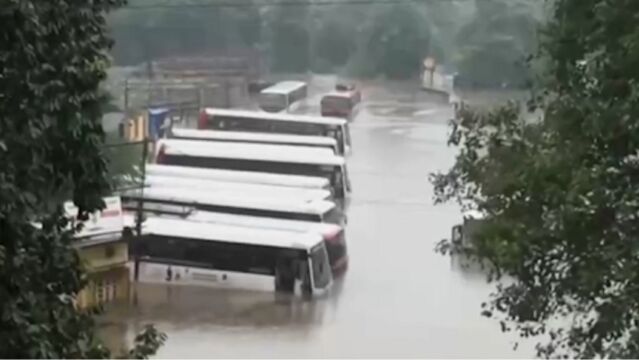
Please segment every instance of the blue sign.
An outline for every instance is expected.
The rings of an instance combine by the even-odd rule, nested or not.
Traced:
[[[149,116],[149,120],[148,124],[149,128],[149,136],[153,139],[158,139],[163,137],[167,126],[165,126],[166,121],[169,110],[168,108],[150,108],[148,111]]]

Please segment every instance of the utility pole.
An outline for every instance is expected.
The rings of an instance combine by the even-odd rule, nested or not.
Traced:
[[[138,240],[142,235],[143,208],[144,188],[145,181],[146,177],[146,161],[148,156],[149,150],[148,148],[149,144],[149,140],[146,136],[142,142],[142,159],[141,163],[142,181],[142,185],[140,188],[140,193],[137,205],[136,216],[136,236],[133,237],[134,261],[134,281],[137,282],[139,278],[139,257]]]

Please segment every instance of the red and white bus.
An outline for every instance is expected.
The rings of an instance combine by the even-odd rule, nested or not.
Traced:
[[[260,228],[305,233],[309,232],[318,234],[323,237],[328,254],[329,260],[334,277],[344,273],[348,265],[348,255],[347,251],[345,229],[341,226],[336,224],[297,220],[291,220],[267,217],[242,215],[216,212],[196,211],[186,216],[186,220],[201,222],[235,226],[239,226],[245,228]]]
[[[277,113],[269,113],[245,110],[229,109],[207,108],[201,111],[198,123],[198,129],[203,129],[243,132],[249,132],[272,133],[331,137],[336,140],[339,154],[350,154],[352,146],[348,122],[344,118]]]
[[[329,93],[323,96],[320,103],[321,111],[321,116],[328,116],[344,118],[348,120],[352,120],[356,117],[361,101],[361,92],[356,89],[348,89],[350,90],[341,91],[337,90]]]

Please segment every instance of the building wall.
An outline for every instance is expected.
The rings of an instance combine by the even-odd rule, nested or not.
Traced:
[[[99,305],[103,305],[118,300],[125,300],[129,298],[130,280],[129,271],[127,266],[111,269],[97,273],[93,273],[89,275],[89,282],[85,288],[78,294],[77,303],[80,308],[90,308]]]
[[[79,248],[79,254],[81,259],[85,265],[89,278],[89,282],[85,288],[78,294],[77,303],[80,308],[86,308],[108,303],[117,300],[124,300],[128,298],[129,294],[130,281],[129,270],[127,266],[128,256],[128,245],[124,242],[108,243],[85,248]]]
[[[84,248],[80,249],[80,259],[82,260],[88,271],[99,271],[107,268],[116,267],[122,264],[126,264],[128,260],[128,245],[124,242],[120,242],[114,243],[112,242]]]

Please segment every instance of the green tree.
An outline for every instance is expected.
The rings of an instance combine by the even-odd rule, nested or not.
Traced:
[[[249,6],[251,1],[243,1],[244,7],[208,7],[192,6],[192,0],[173,0],[170,7],[154,7],[154,1],[131,1],[131,6],[149,7],[143,10],[122,8],[108,17],[110,28],[116,42],[113,51],[116,64],[127,65],[136,65],[145,61],[165,57],[206,54],[236,48],[256,46],[261,40],[262,23],[259,6]]]
[[[310,21],[308,0],[298,0],[299,5],[274,6],[268,9],[268,13],[266,16],[266,24],[269,35],[267,39],[269,47],[271,62],[271,67],[274,71],[285,72],[302,72],[308,70],[309,66],[310,44],[309,25]]]
[[[428,53],[429,45],[429,30],[425,19],[413,3],[399,3],[394,5],[381,7],[376,15],[372,17],[369,27],[364,36],[356,66],[363,75],[384,75],[390,78],[407,78],[418,74],[424,56]]]
[[[491,275],[512,277],[512,282],[501,283],[485,306],[484,314],[499,319],[504,330],[514,330],[523,336],[547,335],[537,347],[538,355],[548,357],[567,356],[581,358],[639,358],[639,215],[639,121],[639,99],[637,95],[639,40],[635,19],[639,14],[639,3],[631,0],[555,0],[552,4],[552,17],[546,28],[542,49],[546,67],[541,89],[534,102],[542,116],[523,118],[517,105],[511,104],[486,113],[462,109],[449,142],[461,148],[450,172],[433,175],[437,202],[455,199],[482,212],[486,217],[474,235],[469,249],[447,241],[441,243],[439,249],[445,252],[461,252],[491,264]]]
[[[356,33],[351,25],[333,18],[329,18],[321,21],[318,27],[316,38],[314,42],[314,54],[318,59],[321,64],[317,66],[320,70],[331,70],[345,65],[356,48]]]
[[[531,75],[526,64],[526,58],[534,53],[537,45],[537,31],[539,23],[538,15],[540,6],[537,2],[510,0],[483,0],[476,1],[477,7],[474,18],[461,28],[457,36],[457,45],[459,49],[455,62],[459,70],[459,79],[463,84],[486,87],[498,87],[505,85],[512,87],[522,87],[528,83]]]
[[[0,83],[0,303],[0,358],[107,358],[111,356],[96,336],[92,314],[78,311],[73,304],[74,297],[87,282],[73,246],[72,231],[66,230],[67,222],[62,212],[62,203],[71,198],[79,208],[81,217],[103,206],[101,197],[108,192],[107,164],[101,148],[105,137],[100,122],[104,97],[98,87],[106,75],[110,41],[105,35],[105,13],[123,3],[119,0],[70,1],[3,0],[0,9]],[[136,347],[124,356],[147,357],[155,352],[164,337],[152,328],[148,328],[136,340]]]
[[[455,1],[429,1],[418,7],[423,14],[424,19],[429,25],[431,39],[429,55],[434,56],[438,63],[451,65],[457,52],[456,39],[455,35],[458,33],[461,27],[468,23],[474,12],[474,8],[466,1],[459,2]]]

